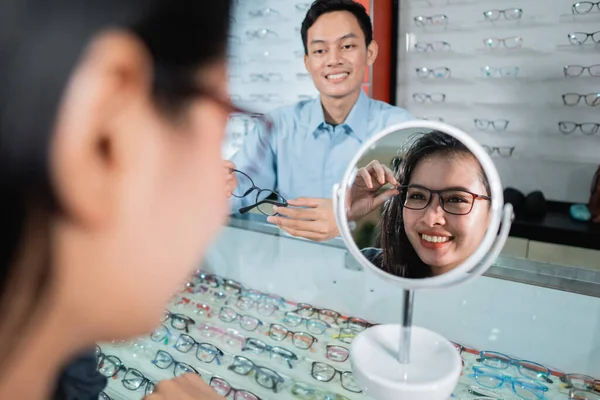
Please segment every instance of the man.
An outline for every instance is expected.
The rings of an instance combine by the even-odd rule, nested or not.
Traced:
[[[259,188],[275,190],[288,200],[290,207],[281,207],[276,210],[280,215],[267,218],[269,222],[276,224],[291,235],[318,241],[328,240],[338,235],[331,200],[333,183],[340,182],[350,161],[367,138],[390,125],[414,119],[406,110],[369,98],[362,90],[362,83],[367,67],[372,65],[377,58],[378,46],[373,38],[371,21],[363,6],[351,0],[316,0],[308,11],[300,29],[305,51],[305,66],[320,94],[318,98],[279,108],[267,115],[272,124],[270,131],[258,131],[247,136],[241,150],[229,161],[225,163],[229,196],[238,184],[236,174],[231,172],[231,168],[236,168],[248,174]],[[234,210],[254,203],[255,194],[243,199],[231,198]]]

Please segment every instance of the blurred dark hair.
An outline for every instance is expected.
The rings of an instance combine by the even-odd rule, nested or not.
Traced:
[[[307,39],[308,31],[320,16],[327,13],[338,11],[346,11],[352,13],[356,18],[365,37],[365,42],[368,47],[370,45],[373,39],[373,32],[371,20],[364,6],[363,5],[352,0],[317,0],[313,2],[304,19],[301,26],[301,35],[305,53],[308,54],[307,47]]]
[[[378,239],[378,244],[382,250],[375,261],[381,269],[396,276],[408,278],[425,278],[431,276],[431,268],[421,260],[407,237],[404,226],[403,215],[402,197],[398,194],[384,204],[381,220],[381,227]],[[425,158],[433,155],[450,157],[465,156],[475,157],[464,144],[452,136],[439,131],[420,133],[411,137],[408,147],[399,154],[392,162],[391,166],[398,181],[401,186],[410,184],[411,177],[418,164]],[[490,186],[486,175],[480,165],[480,179],[486,190],[486,195],[490,196]]]
[[[50,238],[47,231],[49,215],[60,211],[52,185],[49,168],[49,149],[58,108],[68,80],[90,41],[102,31],[114,28],[127,30],[137,36],[146,47],[153,60],[153,96],[158,107],[172,110],[182,106],[199,92],[193,77],[199,67],[225,57],[230,8],[230,1],[164,0],[0,0],[0,136],[0,215],[2,238],[0,245],[0,304],[3,324],[0,335],[22,328],[28,321],[28,315],[10,315],[18,320],[8,328],[4,322],[10,310],[9,290],[23,290],[32,293],[27,312],[34,310],[39,303],[52,273],[49,263],[48,245]],[[28,257],[27,265],[15,265],[22,258],[25,241],[37,240],[35,263]],[[18,276],[23,288],[8,286]],[[3,343],[0,358],[11,345]],[[34,224],[36,235],[30,235]]]

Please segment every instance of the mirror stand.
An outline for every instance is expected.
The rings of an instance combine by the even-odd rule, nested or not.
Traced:
[[[354,379],[368,397],[380,400],[446,400],[450,398],[460,376],[462,365],[460,356],[453,344],[442,336],[424,328],[411,325],[413,291],[404,291],[405,313],[402,324],[377,325],[363,331],[356,336],[351,345],[350,357]]]
[[[400,364],[408,364],[410,359],[410,348],[411,336],[412,320],[414,296],[414,291],[410,290],[403,290],[402,313],[402,326],[400,332],[400,343],[398,356]]]

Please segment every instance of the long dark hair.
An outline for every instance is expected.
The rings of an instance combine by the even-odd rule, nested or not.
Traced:
[[[431,267],[422,261],[411,244],[405,232],[403,217],[402,195],[397,195],[385,203],[382,213],[380,231],[377,239],[379,247],[383,249],[378,256],[376,262],[382,270],[394,275],[407,278],[425,278],[431,276]],[[392,162],[392,169],[400,185],[408,185],[416,166],[427,156],[436,155],[454,157],[462,155],[467,155],[474,157],[464,144],[452,136],[439,131],[433,131],[414,135],[409,139],[407,147],[399,152],[398,156]],[[484,172],[480,166],[480,178],[489,196],[490,190],[489,183]]]
[[[0,228],[2,239],[0,251],[0,335],[3,339],[0,357],[4,362],[11,345],[4,340],[26,326],[30,312],[38,308],[53,271],[49,264],[49,244],[48,223],[50,215],[60,211],[50,177],[49,164],[50,143],[58,107],[67,83],[85,48],[100,32],[114,28],[124,29],[137,36],[146,47],[153,61],[153,100],[165,112],[182,106],[197,93],[195,76],[197,68],[225,57],[231,1],[167,0],[0,0],[0,138]],[[16,311],[11,304],[9,291],[27,292],[28,304]],[[36,255],[23,254],[23,249],[33,247]],[[10,314],[10,327],[6,317]]]

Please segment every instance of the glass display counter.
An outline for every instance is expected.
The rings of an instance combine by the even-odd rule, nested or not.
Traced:
[[[399,323],[402,291],[372,273],[361,269],[338,238],[326,243],[317,243],[288,236],[255,214],[242,219],[233,218],[212,247],[199,270],[182,292],[174,296],[165,319],[151,335],[122,343],[99,343],[100,371],[111,377],[105,394],[112,399],[140,399],[154,383],[194,369],[220,393],[232,399],[367,399],[353,380],[349,357],[350,342],[357,333],[378,323]],[[437,332],[454,342],[463,359],[463,371],[452,399],[569,399],[569,391],[583,399],[600,395],[600,358],[600,271],[564,267],[502,255],[485,276],[453,289],[416,292],[414,315],[415,324]],[[505,355],[488,357],[490,351]]]

